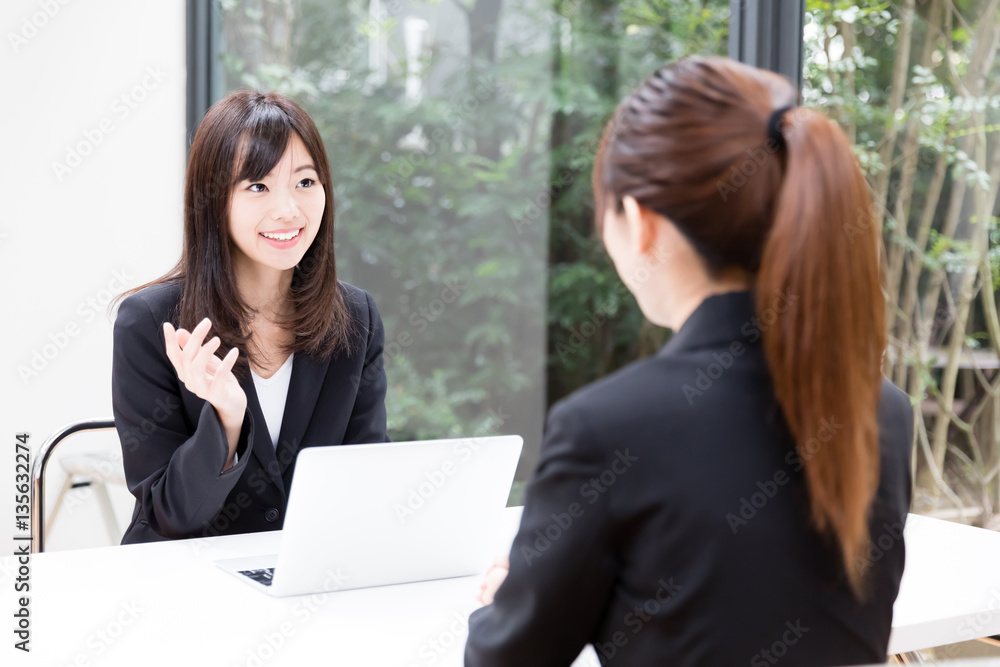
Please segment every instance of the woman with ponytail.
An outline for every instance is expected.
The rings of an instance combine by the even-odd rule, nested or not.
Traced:
[[[499,559],[481,588],[483,607],[471,615],[465,665],[569,665],[587,643],[593,644],[604,665],[840,665],[884,662],[904,559],[902,531],[909,505],[913,411],[907,396],[881,376],[885,303],[881,288],[880,243],[864,179],[842,131],[817,111],[794,106],[798,94],[785,78],[723,58],[688,58],[659,70],[620,104],[601,141],[593,172],[597,226],[618,272],[649,320],[675,332],[657,356],[636,362],[555,404],[549,414],[541,455],[509,557]]]

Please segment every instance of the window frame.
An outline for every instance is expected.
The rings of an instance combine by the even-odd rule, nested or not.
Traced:
[[[801,91],[803,71],[805,0],[730,0],[729,58],[754,66],[779,73],[789,79]]]
[[[216,98],[222,83],[220,64],[213,55],[220,36],[220,16],[214,0],[186,0],[186,126],[187,148],[189,149],[196,130],[208,109]]]
[[[776,72],[788,78],[801,90],[803,71],[805,0],[730,0],[729,58]],[[220,18],[214,0],[186,0],[186,57],[187,73],[186,96],[186,127],[189,146],[198,125],[213,101],[217,98],[222,80],[220,65],[213,56],[215,46],[220,37]]]

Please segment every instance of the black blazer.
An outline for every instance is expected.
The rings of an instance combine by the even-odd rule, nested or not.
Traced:
[[[465,656],[466,666],[569,665],[586,643],[593,643],[604,664],[692,666],[696,665],[815,666],[884,662],[904,559],[902,531],[910,501],[910,455],[914,414],[906,393],[884,380],[878,412],[881,453],[880,485],[870,521],[871,543],[867,558],[854,565],[868,574],[869,598],[863,605],[852,597],[837,548],[811,528],[801,462],[777,406],[760,342],[762,324],[756,322],[752,292],[736,292],[707,298],[654,358],[639,361],[573,394],[551,408],[536,473],[527,491],[522,521],[510,552],[510,571],[491,604],[472,613]],[[839,428],[836,414],[827,423],[832,432]],[[821,429],[816,446],[831,436]]]
[[[112,401],[116,427],[121,440],[126,481],[137,503],[121,544],[281,529],[298,451],[304,447],[386,441],[385,377],[382,359],[385,333],[373,300],[366,291],[340,282],[341,293],[366,345],[349,354],[324,361],[296,352],[277,447],[272,445],[251,377],[241,382],[248,404],[237,449],[238,461],[231,469],[221,472],[228,454],[227,438],[214,406],[185,389],[166,355],[162,324],[169,319],[176,326],[173,310],[181,296],[179,282],[152,286],[126,298],[120,306],[113,333]]]

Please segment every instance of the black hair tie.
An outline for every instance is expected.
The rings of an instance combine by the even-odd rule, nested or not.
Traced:
[[[794,107],[790,106],[785,106],[774,111],[769,118],[767,131],[769,140],[774,142],[779,149],[784,149],[786,145],[782,130],[782,122],[785,113]]]

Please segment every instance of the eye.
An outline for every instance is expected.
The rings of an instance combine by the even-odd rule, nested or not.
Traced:
[[[311,187],[316,184],[316,180],[309,178],[305,178],[300,181],[299,184],[300,187],[304,187],[306,188]]]
[[[249,185],[246,189],[252,192],[258,193],[266,191],[266,186],[261,183],[254,183]]]

